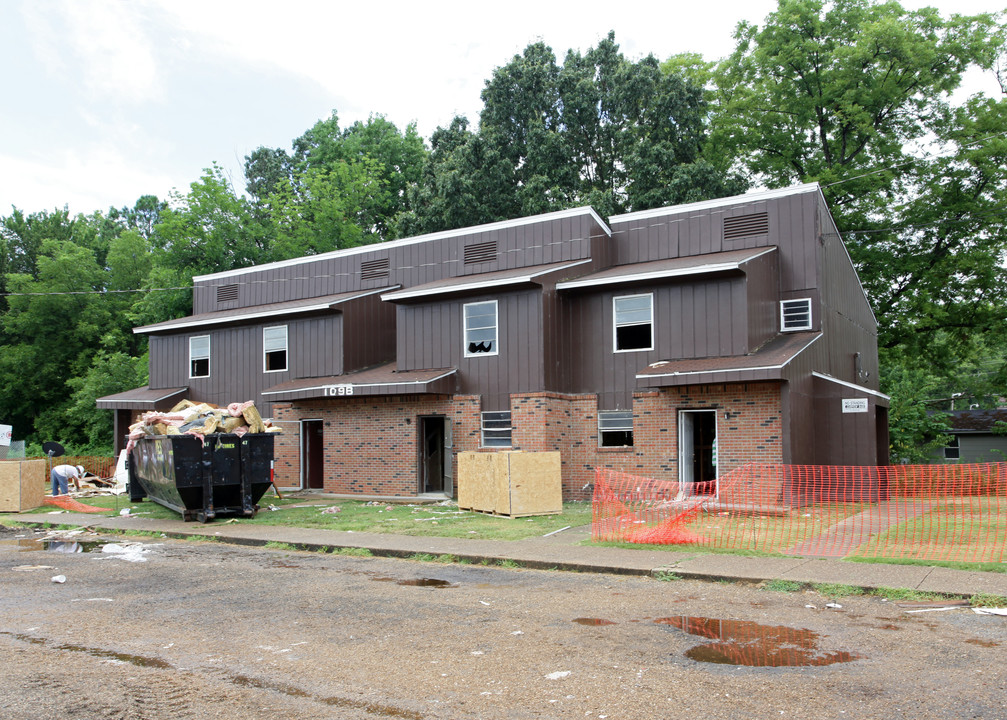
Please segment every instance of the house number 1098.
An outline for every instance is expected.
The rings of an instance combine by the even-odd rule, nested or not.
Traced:
[[[332,385],[327,387],[327,396],[338,396],[353,395],[353,385],[349,384],[340,384],[338,385]]]

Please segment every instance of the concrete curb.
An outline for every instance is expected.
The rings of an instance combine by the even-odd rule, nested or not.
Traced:
[[[148,519],[136,516],[99,516],[66,512],[57,516],[11,515],[1,519],[27,526],[46,527],[67,524],[115,533],[142,532],[178,539],[209,537],[218,542],[260,547],[276,542],[306,551],[364,549],[378,557],[409,558],[419,555],[448,556],[472,563],[497,565],[508,562],[530,569],[643,576],[671,573],[682,579],[758,583],[777,579],[793,581],[808,586],[819,584],[847,585],[874,592],[886,588],[904,588],[954,597],[969,597],[978,593],[1007,597],[1007,573],[984,572],[915,565],[856,563],[832,558],[760,557],[681,551],[612,548],[578,544],[584,533],[572,533],[560,542],[556,536],[515,541],[495,541],[363,533],[283,526],[220,524],[194,526],[179,520]]]

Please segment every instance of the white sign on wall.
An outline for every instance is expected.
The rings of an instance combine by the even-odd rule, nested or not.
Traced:
[[[12,441],[12,426],[6,425],[0,425],[0,446],[10,446]]]
[[[868,413],[868,400],[864,398],[862,399],[842,399],[842,413]]]

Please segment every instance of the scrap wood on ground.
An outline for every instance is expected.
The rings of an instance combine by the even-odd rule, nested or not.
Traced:
[[[196,403],[184,399],[167,413],[156,411],[145,412],[129,429],[127,452],[131,451],[136,441],[144,437],[174,435],[193,435],[203,442],[206,434],[231,433],[241,436],[247,433],[281,432],[281,429],[262,419],[253,402],[232,403],[223,408],[213,403]]]

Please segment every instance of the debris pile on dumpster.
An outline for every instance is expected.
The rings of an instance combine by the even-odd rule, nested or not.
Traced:
[[[206,435],[221,433],[231,433],[241,436],[247,433],[279,433],[281,429],[262,419],[253,402],[233,403],[223,407],[210,403],[196,403],[185,399],[167,412],[150,411],[143,414],[139,421],[129,427],[127,454],[140,438],[170,435],[195,435],[202,443]]]

